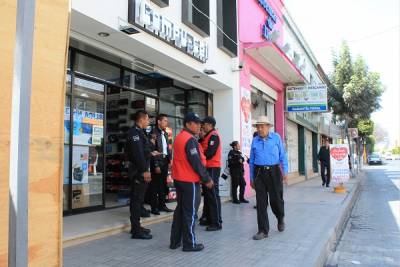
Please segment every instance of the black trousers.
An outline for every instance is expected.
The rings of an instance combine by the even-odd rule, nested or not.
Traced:
[[[282,176],[281,171],[279,165],[275,165],[267,168],[265,167],[255,167],[255,174],[254,181],[256,194],[257,212],[258,230],[261,232],[268,233],[269,229],[269,223],[267,210],[268,204],[268,197],[273,212],[279,223],[284,217],[284,210],[283,189]]]
[[[239,196],[239,200],[243,200],[244,199],[244,195],[246,184],[244,177],[244,173],[242,168],[230,168],[231,183],[232,191],[232,199],[235,200],[233,201],[238,200],[237,193],[237,189],[240,185]]]
[[[139,175],[135,175],[131,180],[131,184],[130,189],[131,189],[130,196],[130,211],[131,233],[135,234],[140,232],[140,220],[141,210],[144,200],[145,193],[147,188],[147,184],[143,181],[143,179],[140,174]]]
[[[323,184],[329,185],[330,181],[330,164],[326,163],[322,161],[321,162],[321,176]]]
[[[182,243],[184,248],[188,248],[192,247],[196,244],[195,227],[196,222],[197,218],[197,214],[200,203],[201,198],[200,191],[200,187],[199,183],[195,183],[175,181],[174,183],[175,185],[177,197],[177,204],[176,208],[174,212],[172,225],[171,230],[170,242],[171,246],[175,246]]]
[[[222,224],[221,209],[221,204],[219,192],[219,180],[221,168],[207,168],[207,170],[212,179],[213,179],[214,185],[212,189],[207,188],[205,185],[202,185],[202,188],[204,196],[204,201],[202,218],[206,218],[210,225],[214,226],[218,226]]]
[[[162,173],[158,174],[153,170],[152,171],[152,179],[149,185],[149,195],[150,193],[149,199],[152,210],[153,209],[161,208],[165,206],[166,195],[167,193],[167,181],[166,181],[168,174],[168,162],[165,158],[164,163],[160,168]]]

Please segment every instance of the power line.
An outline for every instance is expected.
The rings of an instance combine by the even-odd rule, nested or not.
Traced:
[[[201,14],[207,18],[210,22],[214,24],[219,31],[227,38],[237,46],[238,46],[238,43],[229,37],[217,24],[217,23],[214,22],[208,15],[203,12],[191,2],[192,7],[195,9]]]
[[[372,38],[379,35],[389,32],[395,29],[400,27],[400,25],[396,25],[396,26],[391,27],[381,31],[368,35],[358,39],[348,41],[349,43],[352,42],[357,42]]]

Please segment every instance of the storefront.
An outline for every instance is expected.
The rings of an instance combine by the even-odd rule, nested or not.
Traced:
[[[208,93],[183,83],[159,74],[149,72],[145,69],[150,64],[137,59],[135,68],[129,68],[120,64],[122,60],[105,53],[87,45],[83,46],[72,39],[69,54],[64,124],[65,133],[64,148],[64,213],[68,214],[90,210],[126,205],[129,190],[127,172],[124,155],[125,134],[133,123],[133,114],[140,109],[145,109],[150,115],[153,125],[155,116],[160,113],[168,114],[169,120],[172,138],[182,129],[184,113],[192,111],[197,113],[202,117],[212,114],[212,95]],[[85,51],[75,47],[84,47]]]
[[[183,127],[183,118],[187,112],[195,112],[201,117],[215,114],[218,129],[223,137],[224,153],[235,135],[233,114],[235,113],[233,101],[238,83],[238,73],[231,70],[232,59],[237,53],[237,48],[225,40],[218,40],[220,34],[208,22],[196,19],[204,16],[193,11],[193,7],[184,0],[179,5],[143,0],[134,0],[113,2],[88,0],[72,2],[70,45],[68,63],[66,97],[64,115],[64,194],[63,201],[64,215],[127,205],[129,191],[127,171],[124,157],[125,133],[133,124],[133,114],[141,108],[149,112],[153,125],[156,115],[162,113],[168,115],[171,144],[174,137]],[[220,12],[228,12],[232,6],[211,4],[204,0],[204,5],[197,7],[206,12],[212,12],[213,20],[217,20],[216,9]],[[229,185],[222,183],[221,190],[225,195],[229,194]],[[235,24],[228,23],[222,27],[236,29],[236,17],[234,17]]]
[[[288,131],[285,127],[285,88],[286,84],[302,83],[304,79],[301,73],[285,54],[283,50],[284,44],[282,36],[283,26],[284,23],[283,14],[284,7],[282,1],[263,1],[251,0],[251,1],[239,1],[239,32],[241,47],[240,59],[243,64],[243,69],[240,74],[241,96],[241,139],[243,151],[246,155],[250,154],[251,141],[255,130],[252,126],[252,122],[256,121],[259,116],[266,116],[275,124],[272,130],[276,132],[285,140]],[[246,192],[251,195],[251,189]]]

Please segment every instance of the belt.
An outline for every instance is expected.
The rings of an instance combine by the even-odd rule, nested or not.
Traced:
[[[275,164],[277,165],[255,165],[255,168],[263,169],[265,170],[269,170],[274,168],[279,167],[279,164]]]

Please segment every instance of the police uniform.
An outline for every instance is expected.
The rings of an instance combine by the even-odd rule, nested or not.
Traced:
[[[242,155],[241,151],[233,149],[229,152],[228,157],[228,163],[229,171],[232,181],[231,179],[232,193],[232,199],[234,203],[237,203],[244,202],[246,203],[249,202],[244,199],[244,195],[246,183],[244,179],[244,168],[243,164],[245,159]],[[240,186],[239,194],[239,198],[238,200],[237,194],[237,190],[238,186]]]
[[[143,232],[149,232],[140,226],[140,220],[141,208],[144,200],[144,196],[147,188],[147,184],[144,180],[143,173],[151,171],[150,170],[151,146],[149,141],[143,130],[135,124],[127,133],[127,138],[126,151],[129,162],[130,194],[130,211],[131,233],[133,238],[143,236]]]
[[[204,249],[203,245],[196,242],[195,229],[198,208],[200,203],[200,182],[204,183],[208,183],[211,179],[208,174],[205,167],[206,160],[202,152],[197,140],[189,130],[183,129],[177,136],[174,143],[172,170],[172,177],[174,180],[177,196],[177,205],[174,212],[173,221],[171,229],[170,246],[171,249],[177,249],[183,242],[183,251],[198,251]]]
[[[207,222],[201,224],[208,224],[209,226],[206,230],[210,231],[215,230],[221,229],[222,222],[221,211],[221,204],[219,192],[219,180],[221,169],[221,158],[222,154],[219,135],[216,130],[212,130],[204,136],[201,142],[201,146],[204,152],[206,159],[206,163],[207,171],[212,178],[214,183],[214,187],[211,190],[203,185],[204,203],[203,208],[202,221]],[[208,122],[204,120],[203,122]]]

